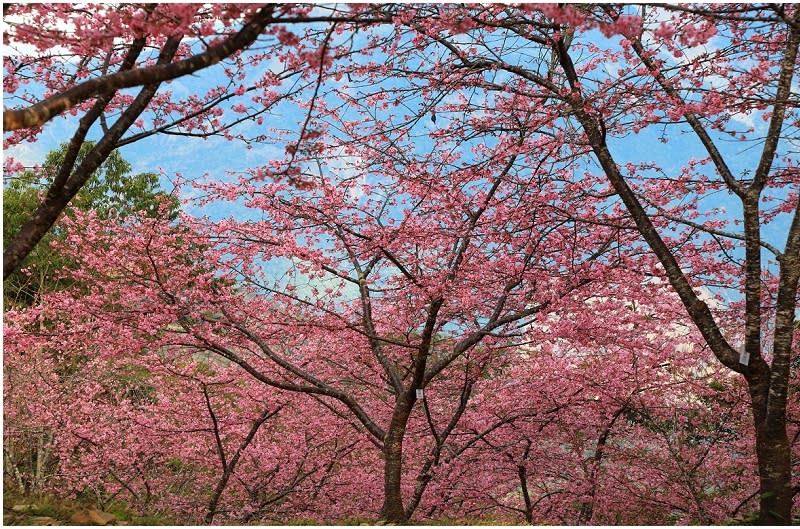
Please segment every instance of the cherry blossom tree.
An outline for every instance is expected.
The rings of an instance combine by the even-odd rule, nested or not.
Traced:
[[[113,149],[152,134],[221,135],[248,144],[278,144],[286,152],[243,173],[214,176],[195,184],[199,207],[226,204],[238,212],[229,218],[183,216],[179,227],[154,218],[112,227],[89,215],[70,240],[84,265],[76,274],[91,289],[81,302],[125,348],[175,349],[222,358],[264,385],[311,399],[380,452],[383,459],[383,517],[404,522],[424,503],[429,485],[465,505],[474,502],[433,475],[469,473],[457,464],[480,446],[505,447],[523,497],[520,514],[535,519],[527,459],[555,454],[568,464],[576,486],[558,494],[543,489],[542,504],[565,513],[567,497],[577,500],[576,524],[608,519],[625,500],[599,501],[601,489],[636,496],[652,521],[666,505],[702,522],[738,515],[757,496],[761,523],[790,523],[792,506],[792,381],[800,257],[800,212],[795,139],[798,123],[795,73],[800,36],[800,8],[780,5],[356,5],[343,10],[305,6],[129,6],[110,7],[13,8],[12,40],[38,49],[6,64],[5,89],[23,102],[6,116],[7,146],[37,137],[38,127],[60,111],[82,113],[70,147],[76,153],[92,129],[103,133],[87,160],[99,165]],[[531,330],[547,321],[578,352],[613,337],[597,366],[615,397],[593,407],[582,393],[594,385],[581,374],[551,403],[534,401],[525,415],[479,413],[475,393],[523,342],[548,343]],[[684,378],[705,347],[747,386],[753,430],[730,418],[740,436],[727,437],[707,426],[705,417],[739,408],[739,387],[713,368],[704,375],[725,389],[723,396],[688,380],[682,397],[681,414],[669,417],[657,405],[675,402],[655,367],[668,360]],[[660,311],[673,321],[691,320],[695,349],[680,350],[662,341],[647,362],[638,358],[621,305],[648,306],[651,296],[670,298],[659,281],[666,281],[684,306],[681,316],[669,301]],[[4,255],[7,275],[53,222],[94,168],[74,165],[68,155],[42,204]],[[656,478],[631,466],[630,474],[682,489],[665,502],[638,487],[608,484],[605,461],[631,461],[608,440],[620,432],[661,448],[649,461],[664,471]],[[211,66],[225,60],[224,82],[185,100],[158,93],[160,84]],[[724,458],[741,458],[751,442],[757,460],[759,491],[735,499],[749,477],[734,475]],[[266,113],[284,103],[301,113],[252,137],[234,130],[243,121],[263,127]],[[708,468],[730,483],[709,495],[698,469]],[[539,434],[564,441],[543,454],[532,440]],[[248,71],[275,57],[281,65],[248,78]],[[656,387],[643,382],[636,366],[649,363]],[[228,448],[216,451],[223,477],[229,464]],[[507,442],[492,438],[516,426],[521,434]],[[48,22],[44,31],[32,32],[32,14]],[[404,442],[426,457],[410,461]],[[703,442],[690,447],[696,429],[706,430]],[[58,45],[78,61],[57,60]],[[580,373],[575,361],[566,358],[563,370]],[[110,37],[132,34],[126,48]],[[478,490],[491,490],[497,482],[485,478]],[[97,33],[98,20],[117,31]],[[597,324],[607,331],[583,340]],[[561,411],[565,421],[542,424]],[[142,86],[135,99],[122,90]],[[575,410],[594,410],[583,422]]]
[[[332,520],[356,509],[352,483],[364,486],[366,480],[337,475],[338,493],[321,486],[320,494],[349,494],[338,500],[339,511],[318,510],[314,494],[300,485],[323,481],[337,460],[336,451],[353,449],[352,443],[382,448],[357,414],[316,389],[339,392],[359,405],[364,415],[390,424],[396,408],[388,378],[382,378],[363,331],[343,314],[331,317],[332,306],[321,292],[310,301],[284,283],[281,307],[255,296],[256,289],[231,288],[230,277],[240,277],[246,258],[231,264],[230,246],[219,252],[229,279],[208,268],[209,259],[187,259],[187,253],[208,251],[212,239],[169,226],[163,218],[142,218],[139,224],[125,226],[90,217],[75,220],[73,240],[92,239],[73,256],[83,260],[85,291],[53,294],[36,317],[34,309],[13,316],[14,327],[5,333],[14,381],[36,381],[25,360],[27,350],[60,351],[60,362],[79,361],[68,382],[40,384],[67,407],[63,410],[20,389],[6,396],[9,410],[30,401],[48,408],[31,413],[68,439],[57,452],[66,465],[61,469],[73,489],[97,485],[98,476],[110,476],[104,492],[152,508],[167,504],[193,518],[212,522],[217,514],[240,520],[273,516],[270,506],[283,490],[292,491],[285,516],[312,513]],[[649,451],[658,440],[641,428],[613,428],[625,410],[658,421],[661,398],[689,398],[702,394],[694,387],[681,397],[674,376],[697,365],[679,356],[679,347],[693,341],[680,333],[660,339],[657,330],[677,316],[661,308],[657,314],[629,309],[635,296],[655,298],[665,287],[642,288],[634,283],[615,287],[618,302],[591,289],[580,290],[564,309],[509,333],[494,336],[456,358],[448,369],[425,384],[421,407],[410,413],[402,439],[404,444],[401,490],[410,500],[401,504],[409,517],[422,507],[422,516],[491,514],[499,507],[485,500],[509,495],[491,490],[503,472],[484,470],[477,490],[475,469],[513,450],[514,443],[536,443],[538,457],[549,463],[527,471],[531,486],[548,467],[558,476],[571,471],[581,479],[557,480],[568,485],[555,504],[543,498],[540,511],[528,506],[529,519],[574,522],[608,519],[606,512],[593,518],[588,506],[570,515],[568,506],[586,498],[586,487],[600,479],[588,467],[601,465],[598,458],[585,459],[585,450],[603,447],[603,433],[638,442]],[[317,432],[311,445],[324,452],[312,457],[301,451],[310,441],[277,442],[271,457],[260,453],[255,433],[280,406],[279,425],[302,432],[303,421],[312,421]],[[404,339],[391,320],[377,319],[387,299],[373,298],[373,314],[384,345],[399,369],[403,356],[388,348]],[[272,473],[271,458],[298,462],[277,493],[264,495],[260,479]],[[440,328],[431,361],[451,353],[458,343]],[[591,375],[611,359],[620,370],[605,385]],[[275,403],[274,390],[259,384],[305,394],[302,401],[292,396],[291,404]],[[362,468],[380,488],[379,459],[373,456]],[[320,385],[298,382],[286,368],[313,373]],[[594,315],[618,311],[614,335]],[[31,317],[50,322],[62,317],[62,328],[40,330]],[[586,356],[574,348],[607,347],[605,354]],[[641,335],[647,328],[654,338],[645,357]],[[195,487],[214,491],[206,504],[198,501]],[[663,368],[664,351],[673,351],[675,367]],[[411,343],[421,338],[412,326],[406,339]],[[633,464],[635,470],[652,479],[645,466]],[[634,471],[617,460],[606,465]],[[612,497],[624,504],[626,495],[615,491]],[[636,405],[627,403],[625,395],[638,396]],[[276,358],[263,358],[265,344]],[[162,496],[164,489],[174,490],[178,496]],[[197,471],[216,478],[198,480]],[[43,373],[59,372],[39,365]],[[511,347],[522,339],[530,345]],[[590,310],[575,312],[580,303]],[[423,494],[432,485],[434,496]],[[641,461],[640,453],[627,461]]]
[[[261,519],[308,511],[309,495],[328,478],[334,465],[359,443],[337,439],[342,430],[334,418],[316,431],[307,428],[314,403],[288,402],[285,393],[264,390],[263,386],[243,379],[239,366],[225,365],[179,351],[125,350],[123,343],[108,339],[118,351],[114,356],[92,354],[88,333],[100,343],[103,329],[96,318],[85,319],[61,312],[68,307],[52,299],[48,306],[7,314],[4,419],[14,427],[4,432],[8,447],[26,439],[17,432],[40,431],[47,433],[35,457],[54,474],[20,476],[29,481],[33,492],[57,490],[91,498],[102,506],[121,499],[142,513],[164,512],[211,524],[216,517],[243,522],[255,516]]]
[[[395,21],[394,32],[375,33],[375,48],[392,60],[363,77],[361,97],[370,95],[386,107],[413,108],[408,117],[398,116],[386,130],[402,134],[402,125],[428,118],[467,128],[475,137],[489,138],[512,130],[539,131],[570,147],[575,158],[571,181],[602,174],[608,184],[594,188],[612,203],[624,207],[635,229],[658,259],[663,271],[719,362],[748,381],[761,481],[761,523],[789,523],[792,500],[790,445],[786,430],[788,387],[793,346],[800,260],[800,215],[798,207],[797,168],[791,137],[797,126],[797,91],[792,89],[800,37],[797,9],[791,6],[562,6],[383,6],[371,8]],[[722,324],[729,319],[702,299],[703,288],[726,289],[731,300],[743,297],[747,303],[732,309],[746,325],[743,330]],[[678,143],[682,155],[662,156],[669,143]],[[739,149],[759,152],[743,162]],[[360,71],[357,65],[340,67],[352,75]],[[643,144],[659,146],[642,153]]]
[[[579,187],[562,190],[537,175],[555,169],[519,152],[519,140],[508,141],[490,150],[477,148],[472,162],[458,165],[454,156],[442,157],[438,148],[421,160],[392,150],[392,160],[373,157],[363,165],[355,160],[346,172],[358,172],[336,183],[321,177],[311,189],[299,190],[287,183],[254,184],[211,182],[204,186],[209,196],[248,200],[247,206],[261,213],[258,222],[227,219],[214,223],[181,219],[196,232],[170,226],[164,219],[144,219],[132,226],[104,226],[86,217],[70,242],[82,245],[74,257],[82,261],[76,276],[96,286],[81,302],[91,311],[106,311],[108,295],[117,298],[104,324],[125,326],[114,333],[160,348],[175,346],[210,352],[238,365],[267,386],[319,396],[335,415],[352,416],[355,428],[368,434],[384,455],[384,517],[403,522],[409,515],[402,497],[403,444],[412,414],[421,418],[414,405],[456,361],[478,354],[477,366],[489,365],[494,354],[514,344],[515,329],[540,313],[567,309],[584,298],[583,289],[619,264],[621,235],[616,227],[590,228],[568,213]],[[462,410],[457,404],[442,421],[453,426],[435,426],[428,406],[424,409],[439,451]],[[276,278],[260,264],[288,262],[295,278]],[[467,368],[468,375],[454,403],[467,401],[472,377],[485,368]],[[409,181],[404,178],[409,169],[429,177]],[[426,485],[422,478],[412,504],[418,503]],[[298,291],[297,281],[312,281],[305,292]],[[326,160],[319,158],[319,169],[325,171]],[[382,167],[382,173],[373,174],[375,163]],[[524,198],[528,208],[515,207]],[[453,140],[442,138],[440,148]]]
[[[721,377],[708,367],[712,357],[683,320],[678,299],[662,284],[649,292],[663,301],[657,305],[615,304],[607,298],[590,300],[603,305],[603,312],[616,312],[621,324],[608,336],[609,326],[588,319],[581,322],[581,335],[555,318],[534,327],[530,346],[521,349],[473,400],[473,406],[456,435],[465,442],[449,447],[448,454],[465,452],[436,469],[437,478],[432,486],[441,502],[429,506],[441,516],[467,516],[556,524],[672,523],[689,520],[717,523],[741,514],[742,504],[750,499],[745,491],[757,486],[751,436],[746,427],[743,385],[725,375]],[[662,333],[666,325],[672,332]]]
[[[160,198],[164,198],[164,193],[158,188],[158,174],[152,173],[129,174],[132,166],[117,153],[113,152],[72,201],[72,206],[85,211],[92,210],[102,216],[124,219],[130,210],[158,210]],[[21,267],[4,281],[4,307],[36,303],[40,293],[60,287],[56,276],[63,275],[63,269],[70,264],[63,261],[50,247],[50,239],[66,236],[56,223],[49,233],[41,240],[41,244],[21,263]],[[17,232],[22,223],[38,204],[42,183],[50,173],[61,165],[66,144],[60,149],[49,153],[41,167],[35,171],[26,171],[9,179],[3,194],[3,222],[4,236],[9,237]],[[93,143],[86,142],[78,156],[78,161],[93,148]],[[65,208],[65,214],[69,214],[70,208]],[[175,199],[175,209],[179,202]]]
[[[309,16],[313,6],[286,5],[190,4],[57,5],[33,4],[10,4],[4,7],[4,23],[8,25],[9,53],[4,62],[4,91],[7,100],[3,127],[6,147],[36,140],[45,124],[67,112],[78,119],[63,160],[39,205],[10,244],[4,247],[4,278],[14,271],[52,225],[73,197],[114,150],[158,133],[203,138],[218,134],[233,139],[230,129],[240,123],[264,122],[264,116],[280,102],[314,83],[325,63],[330,36],[336,24],[357,23],[357,14],[327,10],[319,16]],[[168,88],[169,81],[201,74],[211,80],[195,93],[181,97]],[[11,156],[3,161],[6,174],[22,169]],[[306,26],[302,41],[288,28],[297,24]],[[88,155],[77,157],[88,138],[94,143]],[[247,74],[248,67],[260,72],[256,78]],[[127,89],[138,90],[133,96]],[[243,134],[237,138],[249,141]]]

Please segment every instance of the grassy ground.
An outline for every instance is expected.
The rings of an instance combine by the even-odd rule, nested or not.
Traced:
[[[3,497],[3,503],[4,525],[38,525],[35,519],[45,517],[52,518],[58,521],[58,525],[70,525],[69,521],[73,514],[88,508],[96,508],[95,505],[85,502],[64,500],[45,495],[23,495],[9,487],[4,490]],[[105,506],[104,512],[112,514],[117,518],[117,525],[180,525],[177,521],[166,516],[144,516],[131,512],[122,501]],[[15,506],[31,506],[23,512],[15,512],[11,509]]]
[[[64,500],[45,495],[28,496],[21,494],[12,487],[5,487],[3,498],[4,525],[43,525],[36,520],[44,517],[51,518],[57,522],[51,525],[70,525],[70,518],[77,512],[98,506],[87,502]],[[116,525],[134,525],[149,526],[194,524],[186,521],[182,522],[169,516],[168,514],[143,516],[133,512],[122,502],[118,502],[104,506],[103,511],[114,515],[117,520]],[[409,525],[451,526],[514,525],[507,522],[465,518],[463,519],[447,519],[425,520],[421,522],[410,522]],[[313,519],[295,519],[278,522],[261,521],[252,525],[279,525],[294,526],[331,525],[328,523]],[[366,526],[383,525],[382,521],[372,518],[349,517],[338,520],[335,525],[340,526]],[[11,509],[15,506],[32,506],[24,512],[15,512]]]

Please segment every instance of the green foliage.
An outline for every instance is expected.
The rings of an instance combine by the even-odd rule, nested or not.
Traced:
[[[131,166],[116,150],[109,157],[92,176],[73,199],[65,211],[65,215],[73,215],[76,210],[93,211],[102,218],[116,217],[122,221],[132,213],[141,212],[149,216],[158,214],[163,200],[168,200],[170,214],[174,219],[178,210],[178,201],[159,189],[158,175],[152,172],[131,174]],[[23,262],[19,269],[4,282],[4,309],[36,304],[41,294],[63,288],[71,284],[64,273],[71,264],[51,248],[53,240],[63,240],[68,235],[62,223],[57,222]],[[38,205],[43,194],[63,163],[67,148],[66,144],[48,154],[41,167],[18,174],[3,189],[3,236],[4,246],[9,244]],[[79,164],[95,145],[87,141],[81,148],[76,164]]]
[[[114,515],[118,520],[125,521],[132,521],[133,515],[131,512],[127,503],[123,501],[115,501],[108,504],[104,510],[109,513]]]
[[[176,457],[172,457],[168,459],[166,466],[169,470],[173,472],[179,472],[183,471],[186,467],[183,461]]]
[[[724,391],[728,388],[722,383],[718,381],[713,380],[709,382],[709,387],[715,391],[720,392]]]

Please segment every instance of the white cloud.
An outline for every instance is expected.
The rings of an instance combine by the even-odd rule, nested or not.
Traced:
[[[751,128],[756,129],[756,124],[752,113],[744,113],[738,112],[731,115],[731,120],[745,125],[748,129]]]
[[[38,143],[28,144],[30,143],[25,143],[12,146],[4,150],[4,156],[11,157],[27,167],[31,167],[42,163],[46,155],[47,151]]]
[[[56,46],[47,50],[46,52],[40,52],[33,44],[16,42],[10,39],[14,46],[3,45],[3,56],[32,56],[53,55],[57,61],[61,55],[69,56],[70,52],[65,48],[61,46]],[[29,24],[36,27],[40,22],[32,18],[34,16],[29,13],[24,15],[15,14],[4,16],[1,25],[3,35],[8,36],[13,25],[24,24]],[[74,33],[76,29],[74,24],[66,22],[59,18],[56,22],[55,26],[47,28],[49,30],[57,30],[67,34]]]

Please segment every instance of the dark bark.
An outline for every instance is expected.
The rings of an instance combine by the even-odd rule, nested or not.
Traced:
[[[155,94],[160,83],[145,86],[117,121],[94,147],[68,178],[70,165],[74,162],[88,128],[102,111],[97,105],[111,98],[110,92],[101,96],[93,109],[81,120],[78,130],[70,143],[63,167],[55,178],[43,200],[31,216],[23,225],[16,237],[4,250],[4,279],[14,272],[20,264],[56,221],[67,205],[116,147],[116,143],[145,109]],[[177,51],[180,40],[176,38],[169,38],[163,47],[158,62],[169,63]]]
[[[42,125],[60,113],[100,93],[125,88],[156,84],[192,73],[217,63],[249,45],[256,40],[263,30],[272,20],[275,5],[267,5],[259,11],[247,25],[236,34],[220,44],[209,48],[204,52],[175,63],[161,63],[154,66],[120,72],[90,80],[35,104],[29,108],[4,112],[4,132]]]
[[[763,525],[790,525],[793,494],[791,483],[791,452],[786,427],[785,417],[777,417],[756,427],[756,450],[758,461],[760,503],[758,524]]]
[[[598,438],[594,455],[588,469],[589,473],[588,477],[591,483],[590,500],[582,506],[578,521],[579,524],[591,524],[594,512],[597,494],[598,484],[598,475],[608,440],[614,425],[619,418],[628,408],[628,404],[626,401],[612,416],[610,420],[603,430]]]
[[[425,326],[421,334],[421,339],[414,358],[414,367],[410,386],[397,396],[394,411],[384,439],[384,502],[381,512],[381,517],[389,523],[404,523],[408,520],[404,506],[401,489],[402,475],[402,447],[408,421],[413,407],[417,400],[416,391],[424,387],[423,383],[427,364],[433,341],[439,311],[445,301],[441,298],[437,298],[431,303],[426,320]]]
[[[528,487],[527,476],[527,468],[523,465],[518,465],[518,476],[525,506],[524,509],[524,516],[527,523],[532,525],[533,521],[532,513],[533,507]]]
[[[435,443],[417,476],[415,489],[406,507],[406,517],[410,519],[418,506],[427,487],[433,477],[432,469],[440,464],[440,459],[447,440],[465,411],[472,392],[473,383],[467,368],[458,407],[451,417],[447,425],[441,433],[438,433],[427,402],[427,398],[423,397],[423,405],[427,420]]]
[[[534,506],[531,499],[528,483],[526,462],[528,459],[532,442],[529,440],[522,456],[522,461],[517,468],[519,481],[524,503],[524,515],[525,519],[528,524],[533,524],[533,508]]]
[[[4,112],[4,130],[9,131],[43,124],[58,114],[92,97],[99,97],[94,106],[80,121],[78,129],[72,139],[61,170],[54,180],[41,204],[25,223],[15,238],[4,250],[4,279],[14,272],[56,221],[67,205],[114,149],[123,135],[146,108],[163,81],[191,73],[216,63],[251,44],[271,21],[274,6],[268,4],[244,28],[221,44],[210,48],[203,53],[172,64],[180,40],[177,36],[167,39],[156,65],[139,69],[132,68],[144,42],[138,40],[133,43],[127,57],[117,73],[93,79],[23,110],[8,110]],[[132,104],[125,110],[115,124],[107,131],[79,167],[70,173],[79,149],[91,125],[102,115],[117,89],[142,85],[143,87]]]
[[[222,474],[210,498],[204,523],[211,525],[217,512],[217,506],[242,454],[250,445],[261,426],[270,418],[279,412],[280,408],[273,411],[265,409],[257,419],[253,421],[247,436],[241,442],[229,461],[222,440],[217,418],[212,406],[208,392],[207,387],[203,384],[203,392],[208,412],[212,421],[212,429],[222,470]]]
[[[759,349],[753,349],[760,341],[752,330],[746,334],[750,339],[746,350],[750,355],[749,366],[738,363],[738,355],[722,335],[707,305],[697,297],[673,255],[661,238],[638,199],[625,181],[599,133],[599,129],[585,112],[578,111],[579,118],[588,132],[592,146],[607,175],[627,207],[643,237],[657,256],[667,272],[668,279],[679,295],[691,318],[718,359],[727,367],[744,375],[748,383],[757,434],[756,442],[761,490],[759,523],[769,525],[790,523],[791,503],[790,456],[786,429],[785,398],[783,402],[783,410],[773,409],[771,413],[767,413],[770,395],[788,382],[788,378],[771,382],[771,368],[762,357]],[[746,319],[751,325],[760,320],[760,316]]]
[[[404,506],[401,489],[402,475],[403,440],[406,432],[406,427],[415,398],[413,388],[399,395],[384,442],[384,501],[381,511],[381,518],[388,523],[395,523],[404,524],[408,520]]]
[[[572,107],[605,174],[625,205],[643,238],[660,261],[672,286],[678,294],[691,318],[718,359],[727,367],[744,375],[748,385],[755,428],[760,488],[760,505],[759,524],[780,525],[791,523],[792,492],[790,446],[786,429],[786,401],[799,269],[797,256],[800,237],[800,223],[797,212],[788,236],[785,254],[778,257],[781,264],[773,358],[772,367],[762,357],[761,259],[760,213],[758,205],[782,130],[783,118],[800,42],[800,29],[790,30],[777,89],[772,120],[754,180],[749,187],[736,180],[697,116],[686,112],[685,117],[710,156],[729,188],[741,198],[743,205],[745,233],[745,337],[744,351],[749,354],[749,364],[739,363],[738,354],[723,336],[707,305],[696,295],[673,253],[660,236],[639,199],[625,180],[605,141],[605,127],[601,117],[592,115],[586,110],[577,79],[569,78],[573,91],[571,101]],[[668,95],[680,99],[678,92],[645,54],[641,42],[633,38],[634,49]],[[562,67],[569,77],[575,71],[568,53],[559,53]],[[800,14],[796,13],[795,22],[800,21]]]

